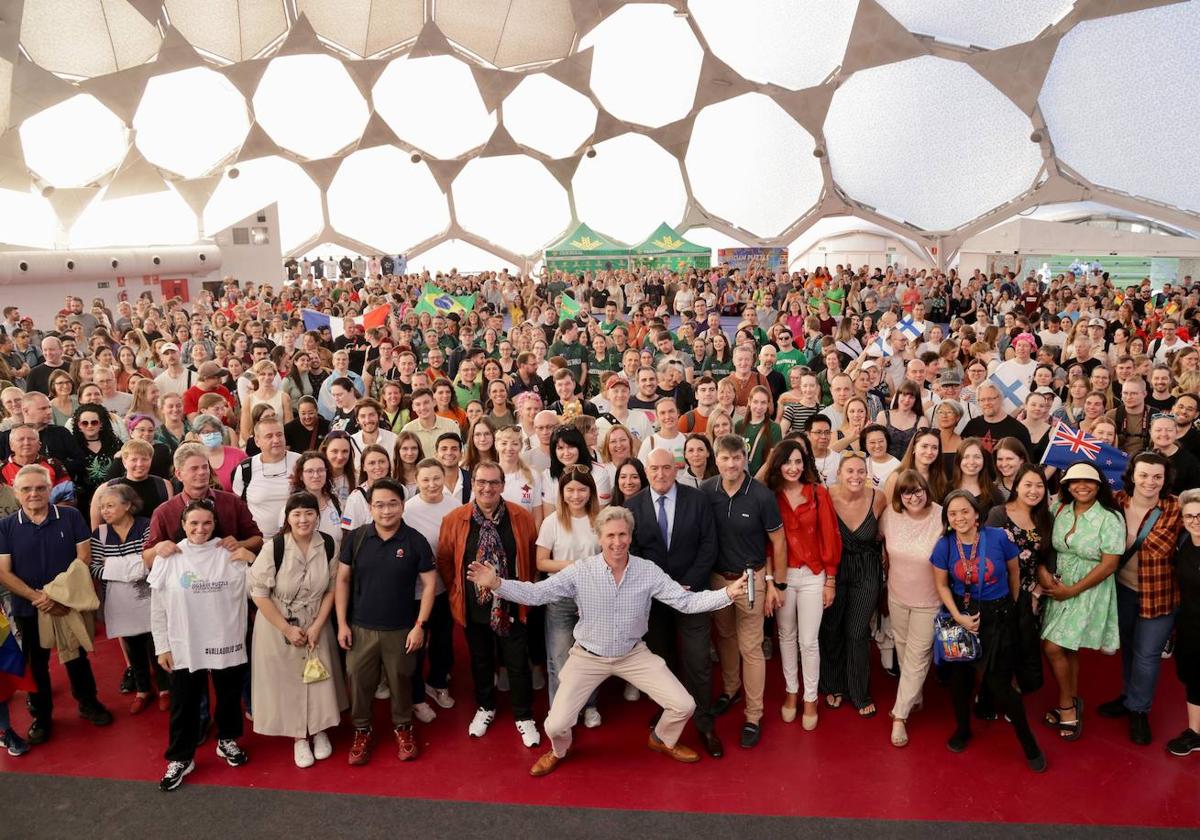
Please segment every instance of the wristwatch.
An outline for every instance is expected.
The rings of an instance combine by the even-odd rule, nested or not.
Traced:
[[[776,589],[780,591],[786,591],[787,587],[787,583],[782,581],[772,581]]]

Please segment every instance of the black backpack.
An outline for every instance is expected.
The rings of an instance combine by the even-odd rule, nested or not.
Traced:
[[[281,533],[276,535],[272,539],[272,543],[275,569],[277,574],[281,566],[283,560],[285,548],[285,535]],[[319,532],[322,538],[326,552],[327,559],[331,560],[335,558],[336,554],[336,550],[333,538],[329,535],[323,532]],[[361,545],[361,539],[357,539],[354,547],[356,551]]]

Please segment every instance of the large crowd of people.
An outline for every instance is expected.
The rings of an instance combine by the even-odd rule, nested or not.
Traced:
[[[190,300],[122,299],[115,307],[70,296],[52,322],[39,324],[7,305],[0,323],[0,587],[5,603],[0,639],[18,639],[23,666],[0,673],[0,740],[13,757],[53,737],[52,654],[62,665],[80,716],[106,727],[118,691],[130,714],[164,712],[165,791],[195,770],[197,748],[215,734],[217,756],[235,768],[248,761],[245,732],[291,739],[299,768],[332,756],[331,729],[349,729],[348,764],[365,765],[380,745],[375,701],[387,701],[398,760],[418,758],[415,730],[458,702],[474,708],[467,731],[436,736],[484,738],[503,713],[526,749],[550,741],[529,772],[540,777],[570,757],[573,726],[603,726],[602,682],[617,676],[626,702],[647,695],[658,707],[647,748],[686,763],[724,754],[717,722],[736,709],[740,748],[755,748],[765,728],[815,730],[823,714],[889,715],[891,745],[909,744],[908,721],[939,682],[952,696],[947,748],[968,749],[975,720],[1006,718],[1030,770],[1047,769],[1039,738],[1080,739],[1091,712],[1080,692],[1081,649],[1120,655],[1094,713],[1126,720],[1133,744],[1152,744],[1149,715],[1163,663],[1172,658],[1188,698],[1166,750],[1182,757],[1200,749],[1200,430],[1200,295],[1191,282],[1118,288],[1103,273],[1046,277],[887,268],[615,270],[582,273],[394,275],[391,259],[289,260],[284,284],[225,283]],[[127,663],[120,685],[97,685],[88,656],[102,645]],[[1123,450],[1129,461],[1117,486],[1092,454],[1092,440]],[[1078,442],[1070,464],[1043,465],[1052,436],[1064,429]],[[782,668],[783,701],[769,708],[764,687],[770,667]],[[18,734],[9,706],[24,691],[32,724]],[[467,651],[471,685],[450,683],[456,652]],[[1050,708],[1028,708],[1044,682],[1053,687]],[[360,317],[383,308],[387,319],[365,330]],[[541,690],[550,701],[544,722],[533,715]],[[303,310],[329,317],[307,330]],[[701,750],[684,743],[690,720]],[[428,304],[429,284],[446,294]]]

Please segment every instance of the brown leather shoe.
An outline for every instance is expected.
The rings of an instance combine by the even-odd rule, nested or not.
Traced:
[[[648,747],[652,750],[666,755],[678,761],[686,763],[694,763],[700,761],[700,754],[679,742],[673,747],[668,746],[652,732],[648,741]]]
[[[530,770],[530,775],[536,777],[544,776],[555,770],[559,763],[567,757],[566,755],[560,757],[555,754],[552,749],[540,756]]]
[[[418,749],[415,741],[413,727],[410,725],[398,727],[394,730],[398,749],[398,758],[402,761],[408,761],[416,759],[418,755]]]

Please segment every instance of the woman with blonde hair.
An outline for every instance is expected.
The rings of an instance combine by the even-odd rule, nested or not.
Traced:
[[[395,477],[404,487],[407,498],[411,498],[417,493],[417,476],[419,462],[425,458],[422,444],[418,435],[411,431],[403,432],[397,433],[393,455],[394,473]]]
[[[535,524],[540,528],[544,513],[542,499],[541,476],[522,458],[523,442],[520,428],[511,424],[495,432],[495,450],[497,454],[497,462],[504,474],[505,485],[501,495],[506,501],[519,505],[534,517]]]
[[[133,401],[129,411],[126,416],[137,414],[147,415],[158,421],[159,388],[152,378],[135,379],[132,390]]]
[[[283,424],[290,422],[293,416],[290,397],[283,391],[276,387],[275,381],[278,374],[275,364],[269,360],[265,359],[254,364],[251,369],[254,385],[253,390],[249,393],[242,406],[240,428],[240,435],[243,442],[248,441],[252,435],[254,422],[252,418],[253,409],[258,405],[270,405],[274,410],[276,418]]]

